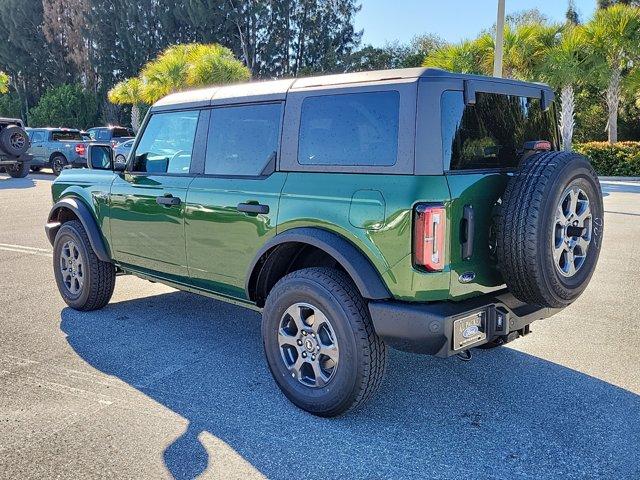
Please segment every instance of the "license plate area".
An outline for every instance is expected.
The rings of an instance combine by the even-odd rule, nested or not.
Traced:
[[[453,321],[453,350],[461,350],[486,339],[486,311],[480,311],[463,317]]]

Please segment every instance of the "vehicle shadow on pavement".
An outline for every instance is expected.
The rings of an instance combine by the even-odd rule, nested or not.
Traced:
[[[555,478],[638,478],[640,471],[637,453],[640,442],[640,396],[562,366],[505,347],[475,353],[473,361],[445,360],[391,351],[386,379],[378,395],[360,410],[336,419],[318,419],[292,406],[279,391],[269,373],[263,355],[258,313],[187,293],[177,292],[111,304],[101,311],[86,313],[64,309],[61,326],[76,353],[98,370],[117,377],[189,421],[188,429],[163,451],[164,464],[175,478],[193,478],[221,459],[210,458],[198,437],[204,431],[222,440],[268,478]]]
[[[6,176],[0,174],[0,190],[11,189],[24,189],[31,188],[35,186],[35,182],[32,178],[28,177],[22,178],[14,178]]]

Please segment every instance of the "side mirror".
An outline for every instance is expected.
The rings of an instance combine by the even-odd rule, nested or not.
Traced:
[[[89,144],[87,148],[88,166],[90,169],[103,170],[111,170],[114,168],[113,161],[113,150],[109,144]]]

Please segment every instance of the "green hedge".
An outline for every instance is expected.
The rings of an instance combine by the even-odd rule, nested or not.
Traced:
[[[640,142],[625,141],[612,144],[605,142],[592,142],[574,145],[574,150],[588,157],[597,173],[602,176],[640,176]]]

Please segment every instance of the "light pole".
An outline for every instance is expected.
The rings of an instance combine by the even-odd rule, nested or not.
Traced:
[[[503,54],[504,34],[505,12],[505,0],[498,0],[498,6],[496,28],[495,50],[494,55],[494,63],[493,76],[500,78],[502,77],[503,65]]]

